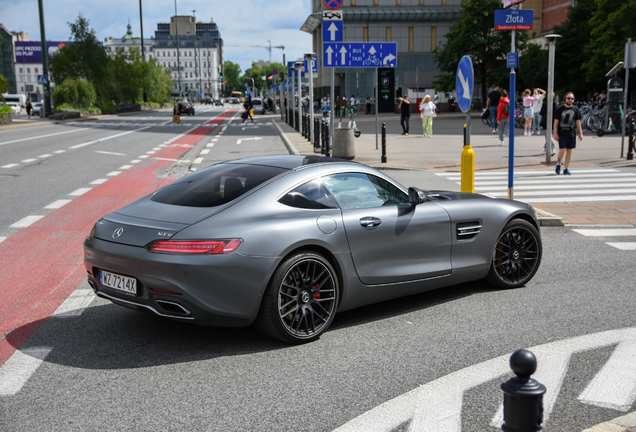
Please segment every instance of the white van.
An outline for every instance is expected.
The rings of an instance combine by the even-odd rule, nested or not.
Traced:
[[[15,103],[22,108],[25,108],[26,104],[26,99],[28,98],[24,95],[22,94],[13,94],[3,93],[2,96],[7,103],[11,102]]]

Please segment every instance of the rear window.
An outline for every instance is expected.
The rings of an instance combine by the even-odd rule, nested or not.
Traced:
[[[218,164],[184,177],[159,190],[151,197],[152,201],[171,205],[193,207],[214,207],[226,204],[274,177],[289,170],[276,167],[256,165],[238,164]]]

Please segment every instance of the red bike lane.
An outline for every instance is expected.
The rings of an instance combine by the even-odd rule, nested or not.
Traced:
[[[198,127],[174,141],[134,167],[97,186],[31,225],[10,236],[0,244],[0,279],[2,283],[0,294],[0,367],[20,348],[86,278],[83,262],[83,242],[95,222],[101,217],[149,194],[174,180],[160,177],[161,173],[175,160],[180,158],[212,131],[216,127]],[[218,125],[237,111],[227,111],[206,124]],[[11,334],[10,341],[6,338]]]

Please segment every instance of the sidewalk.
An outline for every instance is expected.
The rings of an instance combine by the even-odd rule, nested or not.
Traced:
[[[386,134],[387,162],[382,164],[381,136],[379,137],[376,150],[376,136],[372,134],[362,134],[356,141],[356,152],[354,161],[378,168],[391,169],[461,171],[461,153],[463,149],[463,137],[456,135],[435,135],[431,140],[420,135],[412,135]],[[625,225],[636,225],[636,201],[556,204],[542,204],[537,210],[543,225],[584,224]],[[600,138],[590,134],[586,134],[573,153],[570,169],[575,175],[576,169],[589,168],[608,168],[630,166],[636,167],[636,161],[628,161],[620,158],[621,136],[607,136]],[[475,170],[497,170],[508,169],[508,138],[505,146],[498,146],[498,135],[474,135],[469,138],[471,146],[475,152]],[[555,168],[557,155],[551,157],[551,164],[546,164],[546,156],[541,153],[545,141],[544,136],[527,136],[515,136],[515,170]],[[280,129],[282,137],[289,147],[295,148],[299,154],[315,154],[311,143],[282,120],[278,114],[271,116]],[[627,152],[627,139],[625,139],[625,155]]]

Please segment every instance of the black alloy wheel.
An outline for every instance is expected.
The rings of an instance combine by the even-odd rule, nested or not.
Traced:
[[[531,223],[521,219],[513,219],[506,226],[499,237],[494,249],[490,271],[486,279],[491,284],[499,288],[516,288],[522,286],[531,280],[538,270],[542,255],[542,244],[539,232]]]
[[[325,332],[331,323],[336,313],[339,297],[339,288],[337,276],[331,264],[322,256],[312,252],[301,252],[284,261],[275,272],[265,293],[259,314],[255,323],[257,330],[266,335],[290,343],[303,343],[316,340]]]

